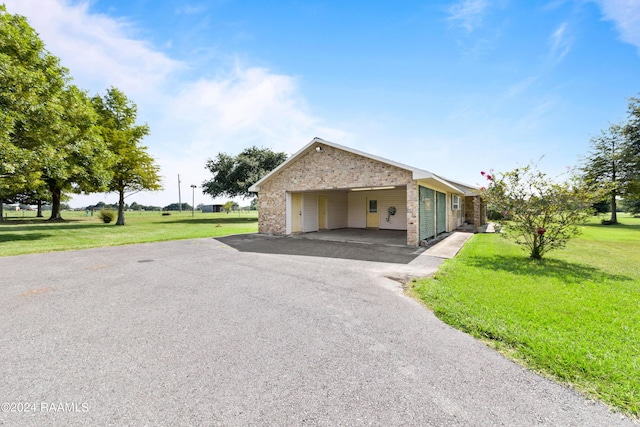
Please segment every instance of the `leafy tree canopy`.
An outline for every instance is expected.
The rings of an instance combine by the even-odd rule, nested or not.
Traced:
[[[60,101],[60,106],[62,110],[57,127],[51,131],[39,149],[40,159],[42,167],[42,178],[47,184],[52,195],[52,210],[51,219],[59,219],[59,204],[62,192],[66,191],[91,193],[104,190],[112,176],[113,154],[108,151],[98,133],[96,127],[97,116],[86,93],[74,86],[70,86],[61,92]]]
[[[96,117],[86,93],[71,85],[68,70],[61,66],[59,59],[46,50],[43,42],[24,17],[7,13],[5,7],[0,4],[0,175],[9,177],[0,180],[0,196],[5,193],[18,194],[46,186],[51,193],[52,207],[51,219],[60,219],[60,203],[63,191],[90,192],[103,189],[110,176],[111,157],[94,129]]]
[[[220,196],[235,197],[250,197],[249,187],[255,183],[287,159],[287,154],[283,152],[278,153],[266,148],[258,148],[254,146],[244,150],[235,157],[224,153],[218,154],[216,158],[207,160],[206,168],[213,174],[213,178],[203,182],[203,193],[208,194],[215,198]]]
[[[112,169],[113,175],[108,184],[108,190],[119,193],[119,201],[117,225],[124,225],[125,194],[129,192],[138,192],[144,190],[161,190],[161,179],[159,173],[159,167],[155,164],[155,160],[147,153],[147,147],[140,144],[141,140],[149,134],[149,127],[145,124],[136,126],[137,106],[126,97],[124,93],[113,87],[108,89],[104,97],[96,96],[92,99],[93,105],[99,117],[98,122],[100,133],[109,150],[115,159]]]

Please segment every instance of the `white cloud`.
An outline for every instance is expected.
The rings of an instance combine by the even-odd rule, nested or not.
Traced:
[[[572,41],[568,31],[568,24],[564,21],[551,35],[549,39],[551,47],[550,55],[552,62],[559,62],[567,55],[571,48]]]
[[[536,75],[530,76],[508,87],[504,96],[505,99],[508,99],[522,95],[528,89],[534,84],[538,81],[539,77]]]
[[[601,7],[605,19],[613,22],[622,40],[637,47],[640,54],[640,2],[637,0],[595,0]]]
[[[71,2],[67,0],[5,0],[9,12],[24,15],[39,33],[50,51],[61,58],[80,87],[95,92],[103,92],[110,84],[119,87],[137,104],[140,120],[149,123],[151,134],[144,142],[161,167],[165,190],[157,193],[141,193],[131,197],[130,201],[163,206],[177,201],[177,174],[181,175],[184,191],[190,190],[189,184],[199,185],[211,176],[204,168],[207,159],[222,151],[234,154],[249,146],[254,145],[292,153],[316,136],[348,144],[351,138],[348,133],[324,125],[321,119],[313,115],[299,89],[295,78],[282,74],[274,74],[267,69],[233,64],[215,78],[203,77],[185,80],[180,72],[190,65],[173,59],[139,38],[136,27],[130,22],[91,12],[88,2]],[[113,199],[112,195],[97,194],[83,197],[75,196],[71,203],[73,207]],[[211,202],[210,197],[199,194],[197,190],[196,201]],[[210,75],[213,70],[225,66],[217,64],[202,70]],[[198,69],[190,69],[190,75],[197,73]]]
[[[183,82],[177,95],[166,99],[167,108],[163,112],[163,116],[155,122],[152,138],[158,138],[158,159],[165,177],[165,191],[173,201],[177,200],[177,175],[180,174],[185,188],[192,184],[199,185],[212,175],[205,169],[206,159],[215,157],[220,151],[235,155],[245,148],[254,145],[292,154],[316,136],[344,144],[351,142],[351,135],[341,130],[329,127],[311,113],[304,98],[300,95],[296,79],[285,75],[275,74],[264,68],[237,65],[225,75],[212,79],[204,78],[190,82]],[[211,202],[210,197],[199,195],[207,204]],[[225,201],[219,198],[216,202]]]
[[[156,50],[149,43],[134,38],[135,26],[123,19],[117,20],[105,15],[97,14],[90,11],[88,2],[73,3],[67,0],[4,0],[8,11],[26,16],[31,26],[35,28],[45,42],[48,50],[61,59],[63,65],[70,69],[71,74],[79,85],[86,89],[101,92],[112,84],[130,94],[141,94],[152,91],[167,80],[171,74],[181,69],[185,65]]]
[[[199,14],[207,10],[207,9],[206,5],[202,4],[193,5],[191,4],[184,4],[179,7],[175,9],[177,14],[191,15],[195,14]]]
[[[292,151],[315,136],[343,139],[344,132],[326,127],[308,111],[305,100],[299,95],[295,79],[289,76],[273,74],[263,68],[244,68],[237,65],[228,75],[214,80],[206,79],[186,83],[183,89],[171,103],[165,122],[172,122],[180,128],[189,129],[191,144],[190,148],[197,151],[215,146],[233,147],[239,145],[268,145],[276,149]]]
[[[482,23],[482,19],[485,11],[488,6],[488,2],[485,0],[465,0],[448,8],[449,16],[449,20],[461,26],[470,32],[476,28]]]

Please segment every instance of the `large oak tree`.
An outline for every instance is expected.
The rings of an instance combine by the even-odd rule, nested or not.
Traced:
[[[0,5],[0,217],[2,201],[11,198],[32,186],[38,186],[43,182],[37,182],[40,178],[38,149],[42,137],[51,128],[56,109],[54,100],[64,87],[67,77],[67,71],[59,64],[59,60],[45,49],[44,44],[23,16],[8,14],[4,5]]]
[[[6,8],[0,4],[0,177],[0,191],[17,193],[37,189],[45,184],[51,193],[52,205],[51,220],[60,220],[60,203],[63,192],[92,192],[102,190],[110,178],[111,153],[107,150],[95,129],[96,115],[87,95],[70,83],[69,71],[60,65],[59,59],[46,50],[43,42],[24,17],[7,13]]]
[[[237,197],[250,197],[249,187],[255,183],[286,160],[287,154],[283,152],[275,152],[270,149],[258,148],[254,146],[244,150],[236,156],[232,156],[225,153],[219,153],[215,159],[209,159],[206,164],[206,168],[213,174],[213,178],[203,182],[203,193],[216,197],[220,196]]]

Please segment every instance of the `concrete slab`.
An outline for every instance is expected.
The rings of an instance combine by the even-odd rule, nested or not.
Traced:
[[[382,245],[393,246],[407,247],[407,234],[406,230],[387,230],[371,229],[343,228],[345,229],[326,230],[322,230],[315,232],[304,233],[292,236],[295,238],[317,240],[340,242]]]
[[[386,245],[379,242],[374,243],[368,242],[355,242],[357,241],[319,239],[299,236],[270,236],[262,234],[241,234],[215,238],[219,241],[241,252],[248,252],[274,254],[306,256],[375,262],[377,263],[408,264],[414,261],[420,254],[424,252],[424,248],[416,248],[405,245]]]

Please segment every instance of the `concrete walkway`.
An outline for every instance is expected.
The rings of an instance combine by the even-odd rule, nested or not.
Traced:
[[[464,245],[473,235],[472,233],[462,232],[455,232],[436,244],[428,248],[424,253],[424,255],[432,256],[440,258],[449,259],[455,257],[456,255]]]

